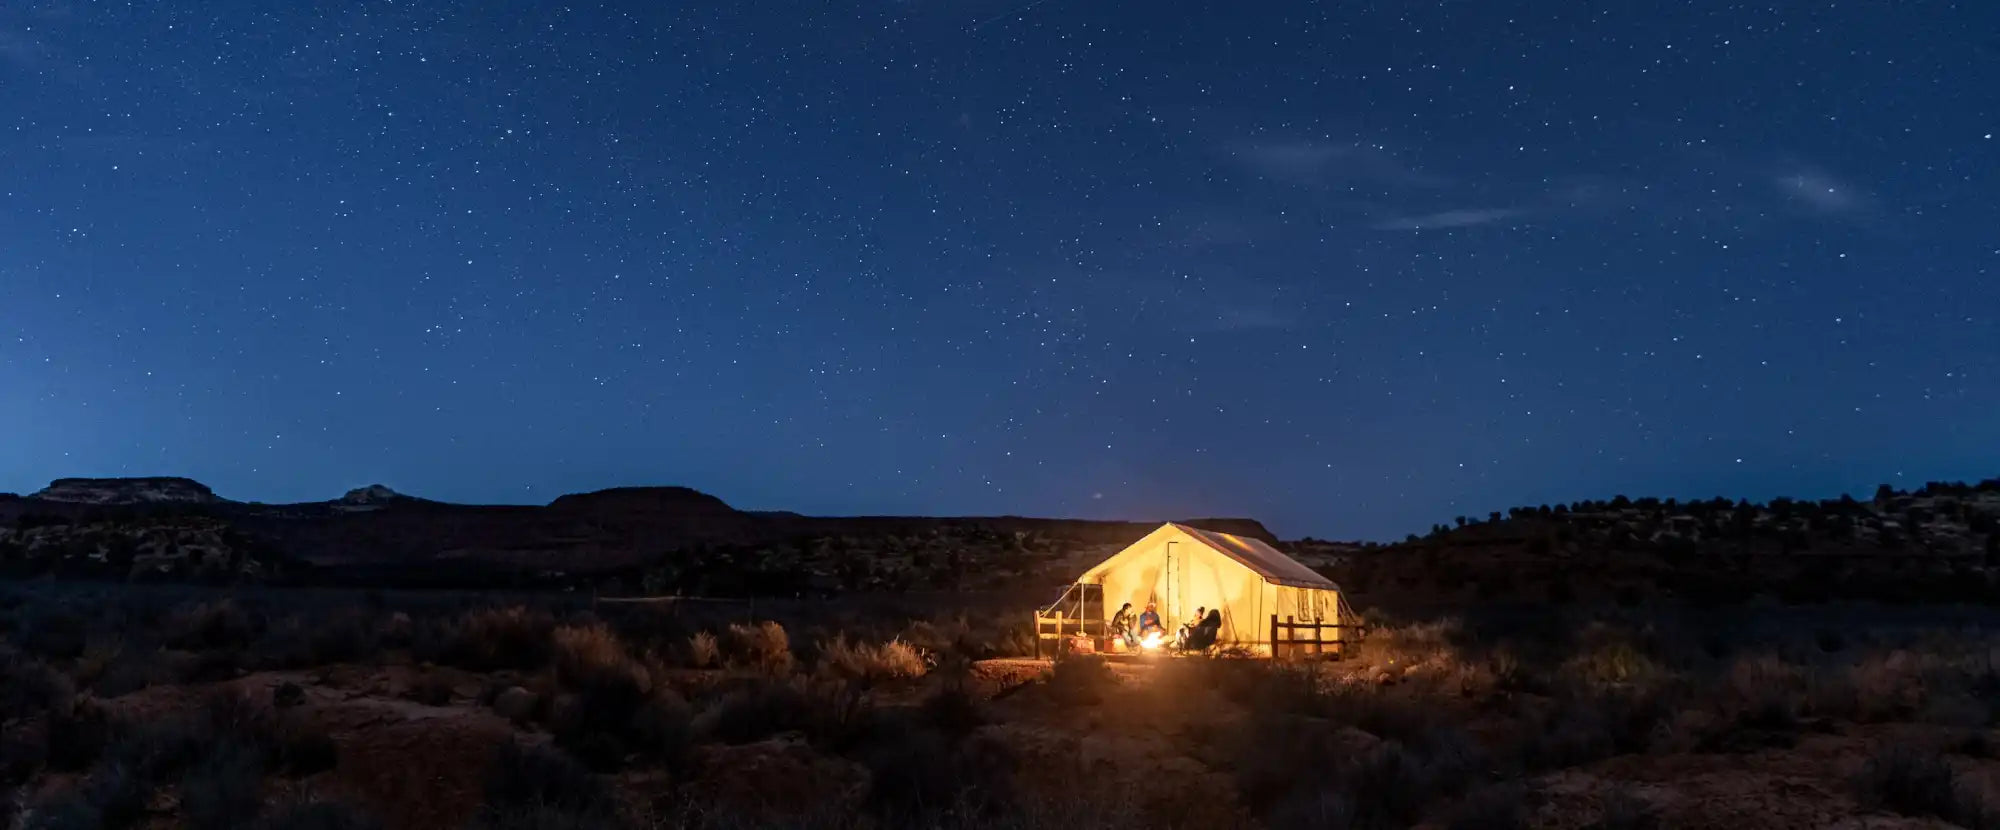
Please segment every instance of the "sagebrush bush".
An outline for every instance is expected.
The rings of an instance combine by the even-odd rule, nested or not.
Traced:
[[[258,635],[257,621],[231,599],[189,604],[170,613],[163,622],[164,643],[172,648],[193,651],[220,649],[241,649],[247,647]]]
[[[721,665],[722,659],[721,649],[716,636],[709,632],[703,631],[694,634],[688,639],[687,654],[688,663],[691,667],[701,669],[715,668]]]
[[[842,747],[866,732],[872,723],[873,707],[859,688],[842,681],[799,677],[758,681],[726,694],[698,714],[695,723],[696,733],[706,739],[736,744],[753,742],[787,732],[800,732],[819,746]]]
[[[601,622],[578,626],[563,626],[554,631],[552,640],[553,656],[558,679],[567,686],[595,699],[592,704],[635,702],[651,689],[651,679],[645,666],[629,655],[615,633]]]
[[[255,747],[234,741],[223,741],[181,776],[179,788],[181,811],[189,827],[198,830],[225,830],[246,826],[261,810],[264,769],[263,754]]]
[[[782,625],[773,621],[766,621],[755,625],[731,624],[728,630],[732,661],[744,667],[775,675],[787,674],[793,667],[794,657],[787,632]]]
[[[519,606],[470,610],[437,631],[429,632],[436,642],[420,641],[414,648],[434,662],[451,664],[475,671],[490,671],[504,669],[531,670],[547,665],[549,658],[555,621],[550,613]]]
[[[70,679],[43,662],[0,643],[0,712],[5,712],[9,717],[24,716],[59,706],[68,706],[77,691]]]
[[[879,645],[851,641],[843,634],[820,646],[820,658],[822,669],[838,676],[866,682],[897,680],[913,680],[924,676],[929,667],[924,655],[912,645],[901,640],[895,640]]]
[[[510,740],[499,745],[489,766],[485,782],[485,800],[475,824],[484,828],[520,828],[609,827],[616,801],[607,783],[561,751],[539,746],[523,746]]]

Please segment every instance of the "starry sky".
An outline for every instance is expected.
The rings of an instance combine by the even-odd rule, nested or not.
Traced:
[[[1989,3],[1130,2],[1126,0],[711,0],[556,4],[411,0],[320,3],[6,1],[0,21],[0,490],[31,491],[63,475],[189,475],[238,500],[317,501],[369,482],[448,501],[541,503],[565,492],[628,484],[690,484],[745,508],[821,513],[1018,514],[1097,517],[1258,516],[1284,536],[1393,539],[1460,514],[1610,495],[1816,497],[2000,473],[2000,5]]]

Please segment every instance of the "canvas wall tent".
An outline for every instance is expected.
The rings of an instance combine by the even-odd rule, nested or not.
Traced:
[[[1097,586],[1088,593],[1101,593],[1101,613],[1107,617],[1128,601],[1136,613],[1152,602],[1171,632],[1193,617],[1197,608],[1221,609],[1222,625],[1219,643],[1265,654],[1271,653],[1271,617],[1343,627],[1359,623],[1337,584],[1260,540],[1169,523],[1085,572],[1077,581],[1079,586]],[[1347,628],[1328,629],[1328,639]]]

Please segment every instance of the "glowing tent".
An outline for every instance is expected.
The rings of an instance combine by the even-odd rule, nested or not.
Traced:
[[[1194,617],[1197,607],[1221,610],[1220,646],[1242,648],[1258,654],[1288,656],[1299,651],[1337,653],[1344,634],[1360,623],[1334,582],[1259,540],[1170,522],[1085,572],[1064,598],[1074,600],[1067,613],[1080,621],[1080,633],[1108,634],[1103,623],[1124,603],[1131,603],[1135,615],[1151,602],[1170,633]]]

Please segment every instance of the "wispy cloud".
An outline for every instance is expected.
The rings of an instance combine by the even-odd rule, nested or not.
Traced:
[[[1787,199],[1816,213],[1832,215],[1849,215],[1865,210],[1871,202],[1861,189],[1822,171],[1806,169],[1779,173],[1773,177],[1774,184]]]
[[[1301,140],[1286,141],[1236,142],[1226,148],[1233,159],[1255,174],[1275,180],[1298,184],[1325,184],[1340,181],[1362,180],[1391,185],[1418,187],[1437,187],[1449,184],[1447,180],[1409,167],[1384,148],[1378,146]]]
[[[24,71],[35,71],[40,69],[48,58],[48,50],[43,44],[24,31],[0,27],[0,64],[9,65]]]
[[[1475,226],[1499,222],[1524,215],[1526,210],[1518,208],[1469,208],[1456,209],[1421,215],[1398,217],[1374,223],[1371,227],[1378,230],[1401,231],[1417,231]]]

